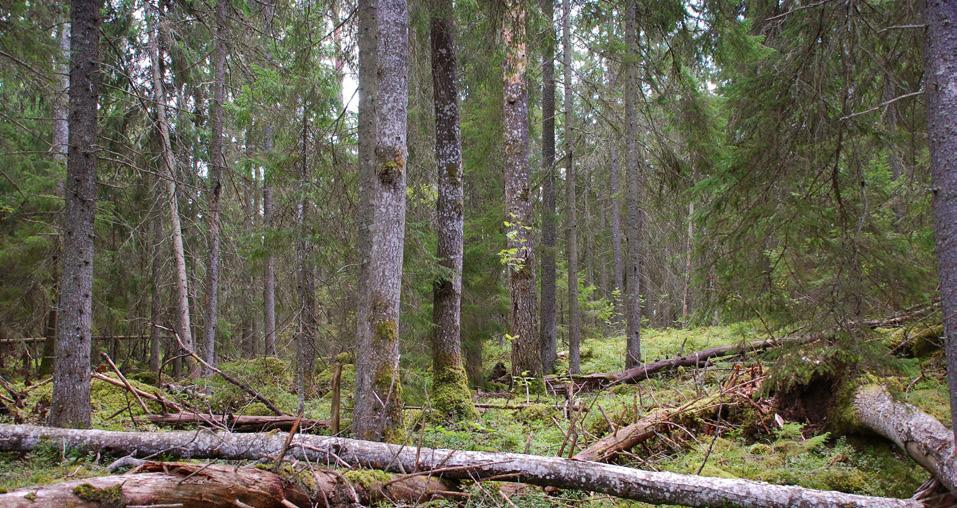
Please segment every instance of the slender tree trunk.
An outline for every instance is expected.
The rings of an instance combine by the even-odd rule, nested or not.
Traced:
[[[308,134],[309,130],[308,117],[308,105],[304,103],[302,112],[303,118],[299,167],[299,197],[296,208],[296,224],[299,231],[296,247],[298,279],[300,306],[296,341],[297,345],[297,388],[300,399],[300,411],[303,407],[304,399],[312,394],[314,388],[313,384],[316,352],[316,336],[317,332],[315,272],[313,265],[312,253],[311,228],[307,225],[310,215],[310,204],[308,196],[310,173],[308,158]]]
[[[687,326],[690,306],[690,289],[692,274],[693,263],[694,233],[694,223],[693,219],[694,211],[694,202],[693,200],[688,203],[687,224],[687,230],[685,250],[685,271],[683,279],[682,304],[682,316],[681,321],[683,326]]]
[[[887,144],[888,158],[892,180],[899,185],[903,174],[903,162],[897,142],[898,136],[898,124],[899,114],[897,104],[894,100],[897,95],[892,76],[888,73],[885,77],[882,98],[886,105],[885,114],[886,127],[890,138]],[[892,199],[892,204],[898,228],[906,212],[906,204],[902,190],[898,187],[897,194]]]
[[[381,440],[392,438],[401,425],[401,389],[399,375],[399,321],[404,238],[407,146],[406,131],[408,96],[408,7],[405,0],[360,0],[359,5],[359,156],[362,175],[363,225],[357,325],[356,394],[353,421],[353,434],[360,438]]]
[[[541,354],[544,372],[553,372],[557,357],[556,274],[556,212],[555,177],[555,65],[554,0],[541,0],[542,12],[547,25],[545,37],[543,41],[542,72],[542,159],[543,178],[541,274],[541,317],[540,330]]]
[[[162,305],[160,293],[161,278],[160,265],[160,247],[163,241],[162,222],[160,217],[156,216],[151,220],[152,226],[152,243],[150,251],[150,340],[150,353],[148,362],[150,371],[158,374],[161,368],[160,349],[161,337],[160,330],[156,325],[160,325],[162,310]]]
[[[245,294],[242,299],[243,325],[243,336],[241,350],[243,358],[254,358],[256,354],[256,347],[258,335],[257,317],[254,311],[255,305],[255,289],[258,285],[256,274],[246,268]],[[256,230],[259,211],[258,202],[258,181],[257,170],[254,166],[250,166],[249,174],[243,179],[245,184],[243,200],[244,214],[244,227],[247,232],[252,232]],[[248,128],[245,135],[245,147],[247,159],[251,160],[254,155],[252,136]]]
[[[216,6],[216,20],[214,36],[213,65],[213,98],[210,104],[210,118],[211,124],[209,190],[208,198],[209,214],[208,220],[209,228],[209,264],[207,274],[207,307],[206,312],[204,360],[211,365],[216,366],[216,346],[218,315],[219,274],[220,254],[220,205],[222,188],[221,181],[224,165],[223,140],[223,105],[225,98],[225,65],[226,55],[225,44],[227,0],[218,0]],[[209,369],[204,369],[204,375],[210,375]]]
[[[928,135],[930,147],[937,257],[939,262],[941,297],[946,343],[948,381],[953,419],[957,422],[957,154],[957,71],[957,4],[949,0],[926,0],[925,18],[928,29],[925,59],[925,71],[928,120]]]
[[[166,116],[165,97],[163,90],[163,81],[160,69],[160,50],[158,41],[158,25],[162,22],[160,13],[157,8],[153,21],[157,27],[150,27],[148,31],[157,129],[159,133],[162,154],[161,161],[161,177],[165,182],[166,197],[170,220],[170,226],[175,272],[175,286],[177,319],[176,320],[176,332],[183,344],[190,349],[194,348],[193,337],[189,306],[189,292],[186,259],[183,243],[183,237],[177,196],[176,161],[172,150],[168,125]],[[198,377],[200,373],[197,363],[190,358],[185,358],[189,376],[193,378]]]
[[[580,369],[580,321],[578,301],[578,270],[576,174],[573,155],[574,145],[574,122],[572,78],[572,49],[570,39],[570,0],[562,0],[562,22],[564,97],[565,130],[564,135],[566,171],[566,248],[568,271],[568,316],[569,372],[576,375]]]
[[[437,230],[438,240],[437,255],[440,264],[446,271],[433,284],[433,320],[432,343],[433,382],[432,406],[450,421],[475,414],[463,361],[461,343],[461,307],[464,236],[464,195],[456,71],[457,61],[454,37],[454,20],[451,0],[436,0],[432,6],[431,33],[431,50],[435,121],[436,155],[438,171]]]
[[[532,212],[529,182],[530,172],[529,161],[527,72],[526,9],[524,0],[505,0],[502,40],[505,47],[505,56],[503,68],[504,96],[503,112],[505,193],[508,267],[511,304],[509,331],[511,338],[512,375],[526,375],[539,376],[542,372],[542,361],[539,341],[535,340],[535,271],[531,230]]]
[[[609,183],[611,196],[610,203],[610,222],[613,257],[615,290],[624,291],[624,269],[622,251],[622,235],[620,205],[621,194],[619,180],[619,163],[617,138],[610,140],[610,154]]]
[[[276,289],[275,258],[270,240],[273,226],[273,191],[269,171],[264,171],[262,200],[264,235],[264,239],[266,250],[265,269],[263,289],[264,311],[264,330],[265,336],[264,355],[269,356],[276,356],[276,315],[275,307]],[[263,150],[268,155],[272,150],[272,127],[267,125],[264,129]]]
[[[640,293],[640,242],[641,220],[638,201],[640,189],[640,158],[637,144],[638,130],[636,104],[638,96],[637,65],[632,59],[638,56],[637,6],[635,1],[629,1],[626,8],[625,37],[630,58],[625,64],[625,109],[626,131],[626,179],[628,187],[627,198],[627,225],[626,229],[628,253],[625,287],[626,347],[626,368],[631,368],[641,364],[640,329],[641,308]]]
[[[72,0],[71,5],[71,61],[69,103],[70,134],[65,188],[64,251],[71,254],[63,257],[59,302],[60,313],[55,351],[56,361],[49,421],[51,425],[67,427],[89,427],[91,418],[89,373],[92,336],[92,316],[94,241],[94,220],[96,200],[96,155],[97,107],[100,80],[98,67],[99,51],[100,2],[96,0]]]
[[[69,99],[68,95],[70,79],[70,22],[65,22],[60,26],[59,43],[60,52],[62,60],[57,67],[57,80],[59,87],[54,97],[53,110],[53,153],[56,160],[66,162],[68,151],[68,142],[69,128],[68,115]]]

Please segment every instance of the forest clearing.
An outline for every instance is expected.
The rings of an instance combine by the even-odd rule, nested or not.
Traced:
[[[448,506],[957,507],[957,0],[7,0],[0,3],[0,507],[275,507]]]

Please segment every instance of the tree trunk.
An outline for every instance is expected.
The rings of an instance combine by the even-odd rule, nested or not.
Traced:
[[[640,255],[641,221],[639,206],[640,178],[640,157],[637,144],[638,132],[636,105],[639,93],[638,86],[637,63],[632,60],[638,56],[637,2],[628,2],[625,23],[625,37],[630,58],[624,65],[625,85],[626,157],[625,178],[628,186],[627,199],[627,221],[626,232],[628,251],[625,287],[626,347],[626,369],[641,365],[640,325],[641,313],[640,288]]]
[[[97,107],[100,80],[98,67],[99,51],[100,2],[96,0],[72,0],[71,5],[71,63],[69,97],[69,145],[67,163],[67,177],[64,190],[65,202],[63,245],[64,251],[60,285],[57,339],[55,346],[56,368],[54,372],[53,393],[49,417],[50,425],[76,427],[89,427],[91,418],[89,373],[91,352],[94,243],[94,219],[97,195],[96,184],[96,159]]]
[[[59,86],[54,98],[53,107],[53,129],[52,150],[55,160],[66,163],[68,152],[69,120],[68,122],[69,104],[70,65],[71,60],[70,49],[70,23],[66,21],[61,25],[59,36],[60,62],[57,66],[57,82]]]
[[[270,240],[274,223],[272,176],[268,168],[264,168],[262,201],[264,234],[264,240],[266,249],[265,270],[263,286],[264,314],[264,335],[265,339],[264,350],[265,356],[276,356],[276,287],[275,258]],[[273,148],[273,128],[268,119],[263,129],[263,153],[269,159]],[[271,1],[265,3],[263,11],[264,21],[264,31],[269,37],[273,36],[272,21],[274,7]],[[271,61],[272,57],[267,43],[266,48],[266,59]]]
[[[151,237],[150,262],[150,340],[149,370],[157,375],[160,371],[161,367],[160,349],[161,337],[160,329],[157,325],[161,325],[162,304],[160,290],[161,282],[160,259],[159,254],[163,240],[162,225],[161,217],[157,215],[151,219],[151,225],[152,233]],[[156,183],[163,184],[157,178]]]
[[[302,112],[303,122],[300,144],[301,148],[299,166],[299,196],[296,209],[296,224],[299,231],[296,243],[298,290],[300,305],[298,316],[298,332],[296,337],[297,351],[297,390],[299,394],[301,410],[305,398],[311,396],[314,390],[314,378],[317,330],[315,272],[313,264],[313,255],[311,235],[311,228],[307,225],[310,215],[310,204],[308,196],[310,173],[308,157],[308,104],[304,103]]]
[[[167,205],[170,217],[170,225],[175,271],[175,284],[177,315],[176,324],[176,333],[187,348],[193,349],[193,338],[189,307],[189,299],[188,280],[182,230],[177,197],[176,162],[171,146],[169,130],[166,116],[165,97],[160,66],[161,57],[159,43],[158,25],[162,23],[161,14],[157,8],[155,15],[149,17],[157,26],[148,28],[149,46],[153,85],[153,97],[155,105],[156,124],[160,139],[162,155],[160,175],[165,181]],[[189,376],[193,378],[199,377],[200,372],[197,363],[186,357]]]
[[[435,121],[436,159],[438,167],[437,232],[437,255],[440,264],[446,271],[433,282],[433,320],[432,343],[433,380],[432,406],[446,418],[452,420],[475,415],[463,360],[461,344],[461,307],[464,236],[464,194],[456,70],[457,60],[454,38],[454,20],[452,0],[437,0],[432,7],[431,32],[431,50]]]
[[[852,403],[857,424],[892,441],[920,465],[930,472],[952,493],[957,494],[957,461],[955,457],[954,434],[933,417],[908,404],[896,401],[884,386],[876,385],[864,385],[856,390]]]
[[[511,338],[512,374],[518,376],[539,376],[542,372],[541,347],[535,337],[535,271],[531,230],[532,224],[532,212],[530,190],[527,79],[526,8],[523,0],[505,0],[502,28],[502,41],[505,48],[503,67],[504,101],[503,105],[505,194],[507,243],[506,262],[508,269],[511,306],[509,321],[509,334]]]
[[[401,425],[401,391],[399,375],[399,323],[405,216],[407,158],[406,131],[408,96],[408,7],[405,0],[360,0],[359,5],[359,57],[360,64],[359,147],[364,215],[357,320],[356,391],[353,421],[353,435],[367,439],[388,439]]]
[[[946,342],[947,371],[952,417],[957,422],[957,28],[957,4],[947,0],[926,0],[925,19],[928,27],[925,61],[925,69],[928,122],[927,130],[930,147],[936,246],[941,283],[940,287]],[[957,426],[953,427],[957,436]]]
[[[565,118],[564,133],[566,176],[566,241],[568,296],[568,317],[569,373],[576,374],[580,371],[580,321],[578,299],[578,281],[577,212],[576,175],[573,155],[574,145],[574,124],[572,77],[572,49],[570,39],[570,19],[571,15],[570,0],[562,0],[562,24],[564,95],[564,114]]]
[[[622,237],[620,203],[621,195],[619,180],[619,165],[618,142],[617,136],[610,140],[610,167],[609,171],[610,203],[611,214],[610,219],[611,236],[613,255],[615,290],[624,291],[624,269],[622,253]]]
[[[542,169],[543,173],[541,274],[540,335],[543,372],[553,373],[557,355],[556,276],[556,236],[555,154],[555,79],[554,0],[541,0],[542,13],[547,27],[543,41],[542,72]]]
[[[693,220],[694,210],[694,201],[688,203],[687,224],[687,229],[685,251],[685,271],[683,279],[682,298],[682,311],[681,318],[682,326],[687,326],[690,306],[690,289],[692,276],[694,239],[694,224]]]
[[[29,451],[47,441],[67,448],[125,455],[134,451],[140,455],[165,453],[192,458],[209,458],[233,460],[254,460],[279,454],[283,450],[293,457],[319,464],[360,464],[365,467],[400,473],[417,472],[447,479],[517,481],[536,485],[588,491],[649,503],[715,507],[732,505],[746,507],[920,507],[917,501],[873,497],[769,484],[750,480],[711,478],[665,472],[654,472],[594,462],[520,454],[434,449],[348,439],[298,434],[294,436],[290,446],[286,446],[287,435],[279,433],[235,434],[186,431],[158,433],[60,429],[27,425],[0,425],[0,449],[8,451]]]
[[[218,0],[216,5],[213,59],[213,97],[210,103],[210,112],[211,134],[209,160],[210,165],[208,198],[209,252],[209,263],[207,273],[207,288],[204,359],[210,365],[216,366],[216,346],[218,314],[219,275],[220,253],[220,204],[222,188],[221,181],[224,165],[223,140],[223,104],[225,100],[225,70],[226,50],[225,45],[227,0]],[[205,370],[204,375],[211,374]]]

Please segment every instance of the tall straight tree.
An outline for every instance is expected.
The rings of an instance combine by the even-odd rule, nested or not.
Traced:
[[[408,8],[406,0],[360,0],[358,5],[359,21],[359,154],[362,188],[361,260],[357,317],[356,391],[353,418],[353,434],[360,439],[390,439],[401,425],[401,388],[399,374],[399,320],[404,238],[407,146],[408,68]]]
[[[952,415],[957,419],[957,122],[957,39],[957,4],[950,0],[927,0],[925,11],[925,20],[927,27],[927,39],[925,59],[925,71],[928,120],[928,135],[930,147],[937,257],[939,264],[941,298],[946,341],[947,373]]]
[[[101,21],[99,0],[72,0],[71,5],[71,44],[69,102],[69,143],[67,161],[67,177],[64,190],[65,204],[63,244],[68,256],[63,256],[58,307],[60,311],[55,349],[56,366],[54,373],[49,423],[54,426],[87,428],[91,423],[90,388],[89,376],[92,335],[92,323],[94,218],[96,203],[96,160],[97,104],[99,96],[99,26]]]
[[[264,169],[263,176],[262,208],[263,212],[263,224],[267,241],[264,280],[263,284],[265,356],[276,356],[276,289],[275,256],[272,248],[268,243],[268,239],[274,226],[273,196],[272,179],[269,171]],[[267,118],[263,130],[262,149],[268,161],[273,148],[273,128],[271,120]],[[268,0],[263,4],[264,30],[267,37],[272,37],[274,7],[273,0]],[[267,40],[265,55],[268,61],[272,59]]]
[[[153,99],[155,106],[155,122],[160,143],[161,154],[160,167],[160,178],[165,182],[165,197],[170,220],[170,233],[174,262],[176,317],[176,332],[185,347],[194,348],[189,303],[189,294],[188,277],[177,193],[176,158],[172,149],[166,111],[165,97],[161,67],[162,55],[159,41],[163,39],[159,34],[162,14],[160,8],[156,6],[154,16],[148,16],[154,25],[148,28],[148,42],[151,64]],[[184,360],[188,367],[189,376],[193,378],[199,377],[200,371],[196,362],[187,356]]]
[[[313,264],[313,247],[308,222],[311,215],[308,192],[309,188],[310,170],[308,155],[309,145],[309,107],[307,102],[303,100],[302,115],[302,127],[300,145],[298,200],[296,206],[296,225],[299,231],[296,243],[297,281],[299,298],[298,329],[296,337],[297,353],[297,387],[301,411],[305,398],[313,392],[313,373],[315,365],[317,328],[315,272]]]
[[[569,372],[576,375],[580,369],[580,321],[578,301],[578,260],[577,237],[577,205],[576,176],[573,153],[574,149],[574,106],[572,82],[572,53],[570,27],[570,19],[571,15],[570,0],[562,0],[562,23],[564,98],[564,114],[565,118],[564,133],[566,173],[566,248],[568,275],[568,312]]]
[[[505,193],[507,242],[506,261],[508,266],[511,303],[509,326],[511,342],[512,375],[540,375],[542,371],[541,350],[535,336],[535,272],[531,230],[532,212],[530,189],[528,118],[526,22],[527,14],[525,0],[505,0],[505,9],[502,27],[502,41],[505,47],[503,70],[504,103],[503,108]]]
[[[640,243],[641,221],[639,208],[640,174],[640,158],[637,145],[638,129],[636,105],[639,91],[638,84],[637,60],[638,55],[637,0],[629,0],[626,7],[627,11],[625,19],[625,36],[627,47],[627,55],[624,66],[625,84],[626,159],[625,176],[628,188],[626,204],[627,209],[626,239],[628,248],[625,287],[626,349],[626,369],[641,364],[640,332],[641,303],[640,298]]]
[[[218,0],[216,5],[213,58],[213,96],[210,105],[211,138],[210,143],[210,165],[208,198],[209,214],[208,218],[209,232],[209,264],[207,272],[207,298],[204,357],[207,364],[216,365],[216,334],[217,336],[220,250],[220,204],[222,187],[221,180],[224,167],[223,140],[223,105],[225,98],[225,70],[226,50],[225,45],[227,0]]]
[[[541,0],[541,6],[546,25],[546,32],[543,40],[542,59],[542,166],[543,172],[541,273],[540,335],[542,364],[544,372],[552,372],[557,358],[557,307],[556,284],[556,206],[555,183],[555,67],[554,0]]]
[[[442,267],[446,270],[433,284],[433,320],[432,343],[433,386],[433,407],[450,420],[475,414],[462,355],[461,340],[461,308],[464,237],[464,196],[462,166],[462,156],[456,70],[457,62],[454,35],[454,22],[452,0],[435,0],[432,6],[431,21],[431,53],[435,122],[436,158],[438,169],[437,230],[437,256]]]

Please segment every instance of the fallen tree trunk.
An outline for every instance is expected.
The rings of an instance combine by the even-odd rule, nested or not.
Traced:
[[[583,375],[573,376],[573,380],[585,389],[596,389],[624,383],[635,383],[645,380],[658,373],[680,367],[700,367],[715,358],[739,355],[751,352],[759,352],[775,346],[805,344],[818,339],[820,337],[808,335],[784,338],[779,340],[770,339],[750,342],[742,344],[718,346],[692,353],[687,355],[660,360],[617,372],[596,373]]]
[[[349,467],[363,467],[401,473],[415,473],[452,479],[516,481],[538,485],[597,492],[644,502],[696,506],[793,507],[841,506],[854,507],[920,507],[917,501],[864,496],[769,484],[750,480],[711,478],[663,472],[653,472],[594,462],[519,454],[420,448],[357,440],[299,434],[293,440],[288,452],[294,457],[316,463]],[[253,460],[282,452],[286,436],[274,433],[237,434],[202,431],[157,433],[137,433],[53,428],[24,425],[0,425],[0,450],[29,451],[45,440],[65,447],[108,452],[125,455],[134,451],[139,454],[163,453],[182,456],[242,460]]]
[[[343,507],[383,502],[416,504],[436,499],[457,497],[464,494],[450,490],[446,484],[435,478],[414,477],[391,480],[380,478],[362,482],[353,482],[336,471],[305,469],[299,472],[285,471],[281,474],[253,467],[237,467],[227,465],[147,462],[130,473],[55,484],[41,487],[21,489],[0,495],[0,506],[18,508],[56,506],[61,508],[139,506],[197,506],[231,508],[242,507]]]
[[[231,430],[233,432],[256,432],[272,430],[290,430],[298,417],[292,416],[261,416],[239,415],[209,415],[190,412],[182,412],[163,415],[150,415],[145,418],[152,424],[175,427],[194,426],[215,426]],[[299,425],[303,431],[328,427],[328,423],[324,421],[311,419],[302,419]]]
[[[852,402],[854,421],[842,423],[874,432],[892,441],[919,464],[931,473],[952,493],[957,494],[957,461],[955,457],[954,434],[932,416],[909,404],[896,400],[883,385],[867,384],[856,389]]]

